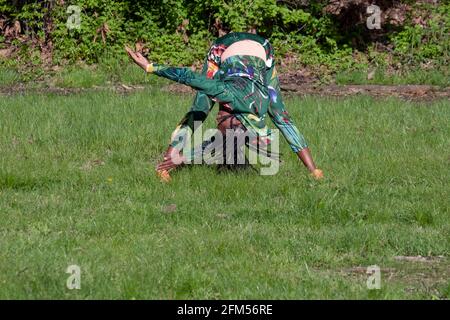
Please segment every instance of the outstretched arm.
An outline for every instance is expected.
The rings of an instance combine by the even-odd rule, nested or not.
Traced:
[[[302,134],[298,130],[286,110],[282,111],[273,108],[269,113],[271,119],[277,128],[280,130],[292,149],[303,163],[313,175],[316,178],[322,178],[323,174],[321,170],[317,169],[312,157],[311,153]]]
[[[269,90],[271,102],[269,109],[269,116],[277,128],[281,131],[291,148],[316,179],[321,179],[323,176],[323,172],[319,169],[317,169],[306,141],[303,135],[299,131],[293,122],[283,103],[281,95],[278,77],[276,71],[275,66],[273,66],[269,71],[268,77],[269,81]]]
[[[204,75],[195,72],[187,68],[159,65],[148,62],[148,60],[139,53],[133,52],[130,48],[126,47],[126,50],[135,63],[145,70],[148,73],[152,73],[161,77],[187,85],[205,94],[215,100],[226,103],[232,102],[234,99],[232,95],[228,93],[223,82],[215,79],[210,79]]]

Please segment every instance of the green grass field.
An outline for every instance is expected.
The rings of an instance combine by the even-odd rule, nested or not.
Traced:
[[[292,97],[287,99],[288,108],[310,144],[317,162],[327,176],[322,182],[312,180],[285,142],[280,140],[284,160],[276,176],[260,176],[254,171],[218,173],[213,167],[193,166],[174,173],[172,184],[161,184],[154,174],[154,166],[159,161],[174,127],[191,103],[191,96],[164,93],[152,88],[122,96],[106,90],[66,96],[39,94],[2,96],[0,104],[0,298],[103,298],[176,298],[337,299],[438,299],[450,297],[450,185],[450,101],[436,101],[417,104],[394,99],[376,100],[365,96],[342,99],[319,97]],[[376,264],[382,268],[381,290],[367,290],[364,268]],[[81,273],[81,290],[67,290],[65,269],[72,264],[80,265]],[[427,262],[398,261],[395,256],[435,256]],[[208,119],[208,127],[214,126],[214,119]]]

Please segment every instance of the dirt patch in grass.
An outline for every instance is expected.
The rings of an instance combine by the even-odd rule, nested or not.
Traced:
[[[443,88],[438,86],[424,85],[322,85],[318,85],[311,83],[289,82],[284,79],[281,83],[281,90],[287,94],[300,95],[313,95],[343,97],[357,95],[367,95],[377,97],[395,97],[402,98],[406,100],[422,101],[426,101],[438,99],[450,99],[450,87]],[[88,91],[92,91],[111,90],[118,93],[126,94],[145,89],[147,86],[137,85],[130,85],[120,84],[112,86],[97,86],[90,88],[65,88],[48,86],[38,87],[40,86],[32,87],[21,84],[20,85],[0,87],[0,95],[10,95],[30,93],[50,93],[62,95],[76,94]],[[192,94],[196,91],[187,86],[179,84],[170,84],[161,86],[161,90],[165,92],[184,94]]]
[[[308,81],[297,75],[289,74],[288,76],[280,77],[281,89],[285,93],[297,95],[311,95],[330,96],[343,97],[357,95],[369,95],[375,97],[398,97],[406,100],[425,101],[439,99],[450,98],[450,87],[445,88],[437,86],[427,85],[338,85],[334,84],[328,85],[319,85],[312,81]],[[174,93],[194,93],[194,90],[187,86],[176,84],[170,84],[162,88],[162,91]]]
[[[397,97],[409,100],[431,100],[445,98],[450,98],[450,88],[442,88],[437,86],[423,85],[333,85],[319,86],[313,85],[281,84],[282,91],[286,91],[290,93],[299,94],[313,94],[324,96],[335,96],[342,97],[356,95],[368,95],[376,97]]]
[[[448,293],[446,291],[449,284],[450,274],[450,261],[444,257],[440,256],[433,257],[411,256],[398,256],[387,266],[380,266],[381,278],[381,286],[388,286],[394,284],[399,285],[404,288],[405,293],[413,295],[421,295],[430,299],[448,299]],[[351,278],[362,283],[366,281],[369,276],[367,272],[367,267],[359,266],[348,268],[343,269],[338,272],[342,276]]]

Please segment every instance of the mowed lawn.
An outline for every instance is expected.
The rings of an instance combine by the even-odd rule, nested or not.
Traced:
[[[173,129],[191,104],[192,96],[169,94],[152,88],[124,95],[103,91],[69,95],[36,94],[0,96],[0,298],[67,298],[71,299],[102,298],[146,299],[219,298],[293,299],[318,298],[434,299],[450,297],[450,208],[450,101],[413,103],[395,99],[378,100],[365,96],[341,99],[321,97],[286,97],[287,107],[309,142],[317,163],[324,171],[326,179],[320,182],[312,180],[284,141],[280,140],[283,163],[275,176],[260,176],[256,171],[218,172],[214,167],[194,166],[175,172],[171,184],[160,183],[154,173],[154,166],[160,159]],[[381,290],[367,290],[365,268],[377,264],[381,269]],[[81,290],[66,289],[67,267],[74,264],[81,268]],[[397,260],[398,256],[431,256],[427,261]],[[214,127],[214,116],[206,124]]]

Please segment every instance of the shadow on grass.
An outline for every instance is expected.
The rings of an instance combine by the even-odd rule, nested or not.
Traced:
[[[20,176],[12,174],[2,174],[0,177],[0,190],[7,190],[9,189],[19,191],[27,191],[49,187],[51,185],[61,182],[60,180],[56,179],[50,179],[47,177],[30,177]]]

